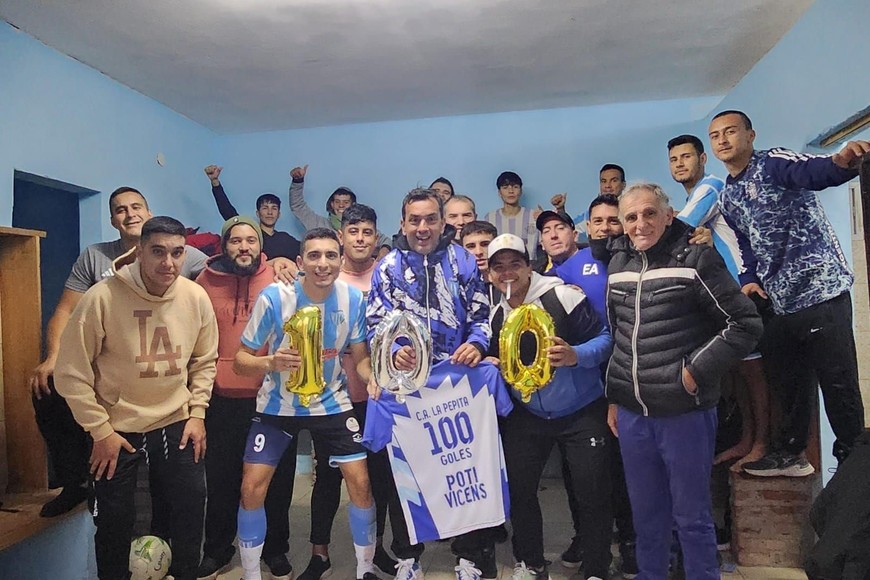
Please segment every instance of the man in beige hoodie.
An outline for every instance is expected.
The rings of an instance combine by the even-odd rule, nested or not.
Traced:
[[[218,335],[213,308],[205,291],[195,283],[179,276],[185,257],[184,225],[171,217],[153,217],[143,225],[135,262],[124,268],[115,263],[115,275],[95,285],[83,295],[61,337],[61,346],[55,371],[56,389],[67,401],[76,420],[93,439],[90,468],[93,478],[93,515],[97,530],[94,538],[99,579],[128,578],[128,555],[135,517],[133,498],[138,463],[144,459],[171,505],[170,541],[173,552],[171,574],[178,580],[194,579],[199,561],[205,495],[204,462],[200,462],[206,447],[204,420],[215,376]]]

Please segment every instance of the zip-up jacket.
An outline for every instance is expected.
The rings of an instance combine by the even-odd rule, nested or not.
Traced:
[[[719,204],[722,213],[737,235],[746,271],[739,277],[742,285],[752,282],[760,283],[766,291],[777,314],[790,314],[837,297],[850,289],[854,278],[832,226],[826,216],[815,191],[842,184],[857,176],[857,170],[846,170],[835,165],[829,156],[801,155],[785,148],[754,151],[747,167],[736,177],[729,176],[720,194]]]
[[[205,270],[197,277],[196,282],[204,288],[214,308],[219,335],[217,369],[217,373],[214,384],[214,392],[220,396],[234,398],[255,398],[261,385],[263,376],[243,376],[236,374],[233,370],[234,357],[241,343],[241,336],[250,318],[252,310],[259,294],[264,288],[273,282],[274,274],[272,267],[266,264],[267,258],[263,252],[260,258],[260,266],[256,273],[249,276],[243,276],[229,272],[221,266],[224,259],[222,255],[215,256],[209,259]],[[267,354],[268,349],[264,347],[258,354]]]
[[[609,245],[613,253],[608,270],[608,314],[614,338],[614,352],[607,370],[606,388],[608,400],[644,416],[674,416],[694,410],[713,408],[720,398],[720,376],[753,350],[762,332],[761,320],[752,301],[743,294],[716,250],[706,245],[689,245],[688,238],[689,226],[675,219],[654,246],[645,251],[636,251],[626,235],[618,238]],[[690,394],[683,383],[682,372],[685,367],[698,385],[696,394]]]
[[[579,288],[566,284],[558,278],[533,272],[529,289],[523,303],[540,306],[553,317],[556,335],[562,338],[576,351],[578,362],[574,367],[557,367],[549,384],[534,393],[528,403],[522,402],[519,394],[514,388],[509,389],[516,405],[521,405],[536,416],[548,419],[553,419],[570,415],[602,397],[603,391],[600,367],[612,353],[613,341],[605,326],[598,318],[585,293]],[[503,297],[490,316],[493,338],[487,355],[500,358],[498,338],[506,318],[513,309]],[[535,341],[531,335],[525,334],[520,341],[520,355],[523,360],[533,360],[535,352]]]
[[[470,342],[484,354],[489,346],[491,333],[488,321],[490,310],[489,300],[481,274],[472,255],[452,241],[454,233],[452,228],[447,228],[433,251],[426,256],[411,250],[404,235],[398,238],[396,247],[380,260],[373,273],[367,306],[368,340],[372,339],[376,326],[388,312],[397,309],[414,313],[429,327],[431,336],[431,352],[434,361],[446,360],[463,343]]]

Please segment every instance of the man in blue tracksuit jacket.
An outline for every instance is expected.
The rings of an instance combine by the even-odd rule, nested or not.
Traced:
[[[611,489],[606,416],[608,406],[604,397],[600,365],[609,358],[613,340],[581,289],[566,284],[556,277],[542,276],[533,271],[522,240],[511,234],[504,234],[494,239],[489,246],[490,275],[503,297],[491,314],[493,336],[488,355],[497,359],[504,357],[497,338],[509,313],[522,304],[535,304],[550,314],[555,324],[555,335],[547,346],[547,356],[555,370],[552,380],[524,403],[516,389],[511,389],[515,407],[502,426],[502,438],[510,492],[514,555],[517,562],[514,578],[548,578],[543,542],[543,524],[537,490],[544,467],[554,445],[558,444],[564,450],[571,474],[574,497],[584,530],[581,540],[586,578],[606,578],[610,561],[611,509]],[[520,341],[520,357],[526,361],[532,360],[535,352],[535,342],[526,333]]]
[[[406,195],[402,204],[402,236],[397,237],[395,247],[376,266],[372,277],[367,309],[368,337],[370,342],[377,326],[387,313],[396,309],[413,313],[428,325],[431,338],[429,346],[433,363],[449,359],[455,364],[477,366],[489,346],[491,333],[488,322],[490,307],[484,282],[473,256],[456,243],[454,228],[445,223],[443,202],[433,190],[415,189]],[[471,531],[456,538],[451,547],[457,558],[457,577],[461,569],[467,576],[467,571],[482,572],[483,578],[496,578],[498,573],[494,548],[494,533],[489,529]],[[423,549],[423,544],[411,545],[398,496],[393,492],[390,505],[391,523],[394,539],[391,547],[399,560],[395,580],[417,580],[424,577],[418,561]],[[408,345],[398,348],[394,355],[396,367],[401,370],[414,369],[416,352]]]
[[[744,470],[756,476],[804,476],[814,472],[802,454],[806,447],[811,413],[810,402],[817,383],[821,386],[828,418],[835,434],[834,456],[842,462],[864,427],[864,412],[859,388],[850,296],[853,275],[815,191],[839,185],[857,176],[857,160],[870,150],[870,143],[863,141],[850,142],[839,152],[830,156],[803,155],[785,149],[753,150],[755,134],[748,116],[739,111],[725,111],[714,116],[708,132],[716,156],[730,173],[720,194],[720,209],[737,235],[746,269],[740,280],[744,292],[769,296],[775,313],[766,330],[765,358],[781,390],[785,427],[777,449],[758,461],[744,464]]]

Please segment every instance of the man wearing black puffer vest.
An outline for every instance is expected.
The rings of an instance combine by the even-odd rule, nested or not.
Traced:
[[[672,525],[676,525],[684,557],[686,577],[696,579],[720,578],[709,488],[717,423],[716,406],[720,396],[720,376],[754,349],[763,327],[752,301],[743,295],[715,248],[688,243],[689,226],[675,219],[667,194],[656,184],[640,183],[627,187],[619,201],[619,215],[626,234],[611,243],[612,256],[608,270],[608,314],[614,337],[614,352],[607,373],[607,396],[612,404],[608,420],[620,443],[637,536],[636,555],[641,578],[667,578]]]

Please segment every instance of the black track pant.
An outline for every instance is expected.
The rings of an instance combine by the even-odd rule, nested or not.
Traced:
[[[38,427],[45,441],[53,472],[52,487],[82,486],[87,483],[89,474],[88,466],[90,437],[75,420],[65,399],[55,391],[53,378],[49,378],[50,395],[43,395],[41,399],[32,398]]]
[[[788,452],[798,454],[806,448],[814,398],[817,385],[821,387],[828,419],[836,437],[833,454],[840,462],[845,458],[857,437],[863,432],[864,414],[858,379],[857,360],[852,324],[852,307],[849,292],[835,298],[792,314],[772,316],[765,329],[764,356],[777,386],[783,409],[784,423],[781,446]]]
[[[129,554],[135,520],[134,494],[138,464],[144,460],[148,463],[151,481],[170,502],[169,535],[172,552],[172,566],[169,572],[178,580],[195,579],[200,556],[206,491],[204,461],[194,462],[194,446],[189,442],[184,450],[179,450],[180,439],[186,422],[182,421],[145,433],[120,433],[137,451],[132,454],[121,448],[115,473],[111,480],[104,478],[93,482],[91,509],[96,527],[95,544],[99,580],[119,580],[128,578]]]
[[[534,415],[518,405],[502,424],[502,437],[510,491],[513,550],[516,559],[534,567],[544,566],[543,519],[537,492],[543,470],[554,445],[562,447],[571,472],[575,502],[584,532],[580,537],[586,575],[606,578],[611,557],[610,550],[612,523],[611,494],[610,441],[606,422],[607,404],[603,398],[566,417],[547,420]]]

